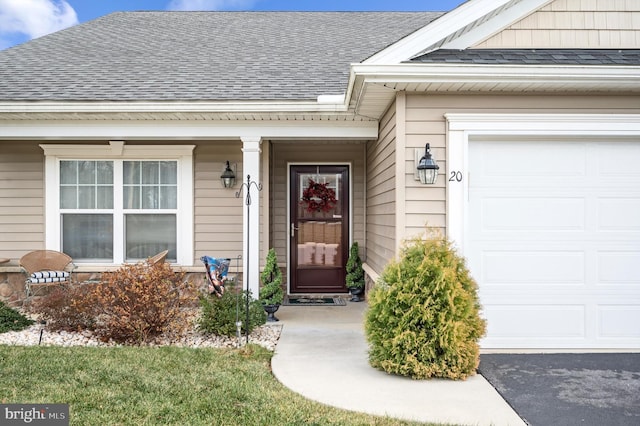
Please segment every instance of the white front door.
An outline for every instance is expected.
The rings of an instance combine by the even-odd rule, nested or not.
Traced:
[[[481,345],[486,348],[640,348],[640,141],[565,139],[487,139],[469,142],[468,220],[465,253],[472,272],[479,284],[483,313],[488,323],[488,333]]]

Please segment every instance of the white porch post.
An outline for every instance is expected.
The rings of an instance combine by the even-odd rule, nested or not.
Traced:
[[[242,183],[247,184],[247,176],[249,176],[251,181],[256,184],[246,185],[242,187],[243,193],[241,197],[243,201],[243,272],[244,288],[249,288],[254,299],[259,298],[259,288],[260,254],[259,249],[260,245],[260,202],[261,196],[258,190],[261,179],[260,167],[261,141],[261,137],[241,137],[243,144],[243,170]],[[251,199],[251,204],[246,206],[247,192]]]

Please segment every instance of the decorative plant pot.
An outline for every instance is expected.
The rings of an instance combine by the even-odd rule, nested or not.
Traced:
[[[350,288],[349,291],[352,297],[350,300],[352,302],[359,302],[363,300],[361,297],[364,293],[364,288]]]
[[[274,313],[278,310],[280,305],[278,304],[274,304],[276,305],[263,305],[264,311],[268,314],[267,318],[267,322],[274,322],[279,321],[279,319],[275,317]]]

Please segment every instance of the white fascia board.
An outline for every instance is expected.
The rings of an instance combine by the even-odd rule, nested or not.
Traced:
[[[505,28],[519,21],[552,1],[553,0],[523,0],[518,3],[510,7],[487,21],[451,40],[444,43],[438,48],[443,49],[456,49],[461,50],[466,49],[494,35]]]
[[[472,0],[463,4],[430,23],[421,29],[411,34],[367,59],[362,64],[397,64],[409,59],[467,26],[472,24],[494,10],[508,3],[513,0]]]
[[[0,122],[0,139],[77,140],[235,140],[241,137],[256,137],[264,139],[305,139],[316,138],[339,139],[376,139],[378,132],[378,123],[374,121],[282,121],[278,122],[248,121],[205,122],[201,121],[163,121],[159,120],[135,121],[122,120],[82,121],[67,120],[63,121],[41,120],[8,120]]]
[[[304,101],[294,102],[180,102],[70,102],[31,101],[0,102],[0,113],[240,113],[306,113],[343,112],[347,110],[344,94],[339,96],[319,96],[317,101],[313,102]]]
[[[504,83],[580,83],[586,86],[592,83],[600,88],[603,84],[618,85],[620,89],[632,87],[636,90],[640,85],[640,66],[593,66],[565,65],[561,66],[553,65],[485,65],[463,64],[419,64],[384,65],[374,65],[356,64],[352,65],[352,70],[355,77],[362,77],[365,83],[476,83],[489,82],[497,84]]]

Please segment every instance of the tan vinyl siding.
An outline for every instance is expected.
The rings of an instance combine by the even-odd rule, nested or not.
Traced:
[[[418,147],[424,148],[425,141],[431,143],[433,153],[440,167],[440,175],[436,186],[423,185],[413,180],[412,170],[414,166],[413,158],[407,154],[406,229],[407,238],[423,232],[424,223],[446,230],[446,184],[456,184],[447,182],[450,171],[446,166],[446,125],[444,113],[550,113],[569,114],[573,113],[588,114],[640,114],[640,96],[570,96],[566,95],[552,96],[492,96],[486,95],[469,96],[445,95],[427,96],[417,95],[407,95],[406,121],[407,127],[406,143],[409,150]]]
[[[12,259],[12,264],[17,264],[17,260],[27,252],[44,248],[45,217],[44,212],[44,155],[37,142],[13,141],[0,141],[0,258],[7,258]]]
[[[413,102],[409,102],[409,96],[406,105],[405,117],[406,122],[405,129],[405,182],[406,188],[404,209],[405,215],[405,225],[403,234],[405,238],[424,233],[426,227],[435,228],[444,234],[446,222],[445,211],[446,207],[445,200],[445,189],[446,185],[445,172],[446,167],[445,144],[445,123],[437,117],[416,117],[413,113],[412,108]],[[440,167],[438,180],[435,185],[424,185],[415,178],[416,163],[415,158],[415,151],[418,150],[420,158],[424,154],[426,142],[430,144],[431,152]]]
[[[228,257],[233,258],[242,253],[243,241],[243,198],[236,198],[236,194],[242,181],[242,154],[240,140],[230,142],[219,142],[199,143],[194,152],[194,232],[195,256],[194,265],[200,265],[200,257],[204,255],[215,257]],[[220,178],[227,160],[232,164],[237,164],[236,176],[237,180],[236,186],[231,189],[223,189]]]
[[[360,246],[364,246],[364,148],[364,142],[343,142],[333,141],[319,142],[301,141],[291,142],[273,141],[271,149],[271,174],[270,181],[271,187],[270,204],[271,208],[270,217],[271,226],[270,245],[275,248],[280,263],[283,264],[288,257],[287,250],[287,244],[289,236],[287,211],[288,193],[287,185],[288,177],[288,164],[317,163],[335,163],[340,164],[351,163],[352,195],[352,211],[353,223],[352,236],[354,241],[358,241]]]
[[[380,124],[379,139],[368,143],[366,152],[367,162],[367,172],[366,193],[367,197],[366,222],[366,264],[379,274],[388,261],[394,256],[396,247],[396,179],[395,173],[396,159],[396,104],[394,103],[381,120]]]
[[[636,48],[640,45],[640,1],[636,0],[556,0],[475,46],[475,48]]]
[[[240,141],[222,142],[215,142],[200,142],[194,152],[194,204],[195,252],[194,265],[200,265],[200,256],[207,255],[218,257],[234,257],[242,253],[242,228],[243,200],[235,197],[240,182],[233,189],[222,189],[220,178],[226,159],[237,166],[236,174],[239,182],[242,175],[242,156]],[[38,142],[28,142],[0,141],[0,257],[13,259],[12,265],[26,252],[45,248],[44,171],[44,154]],[[142,144],[158,142],[138,142]]]

